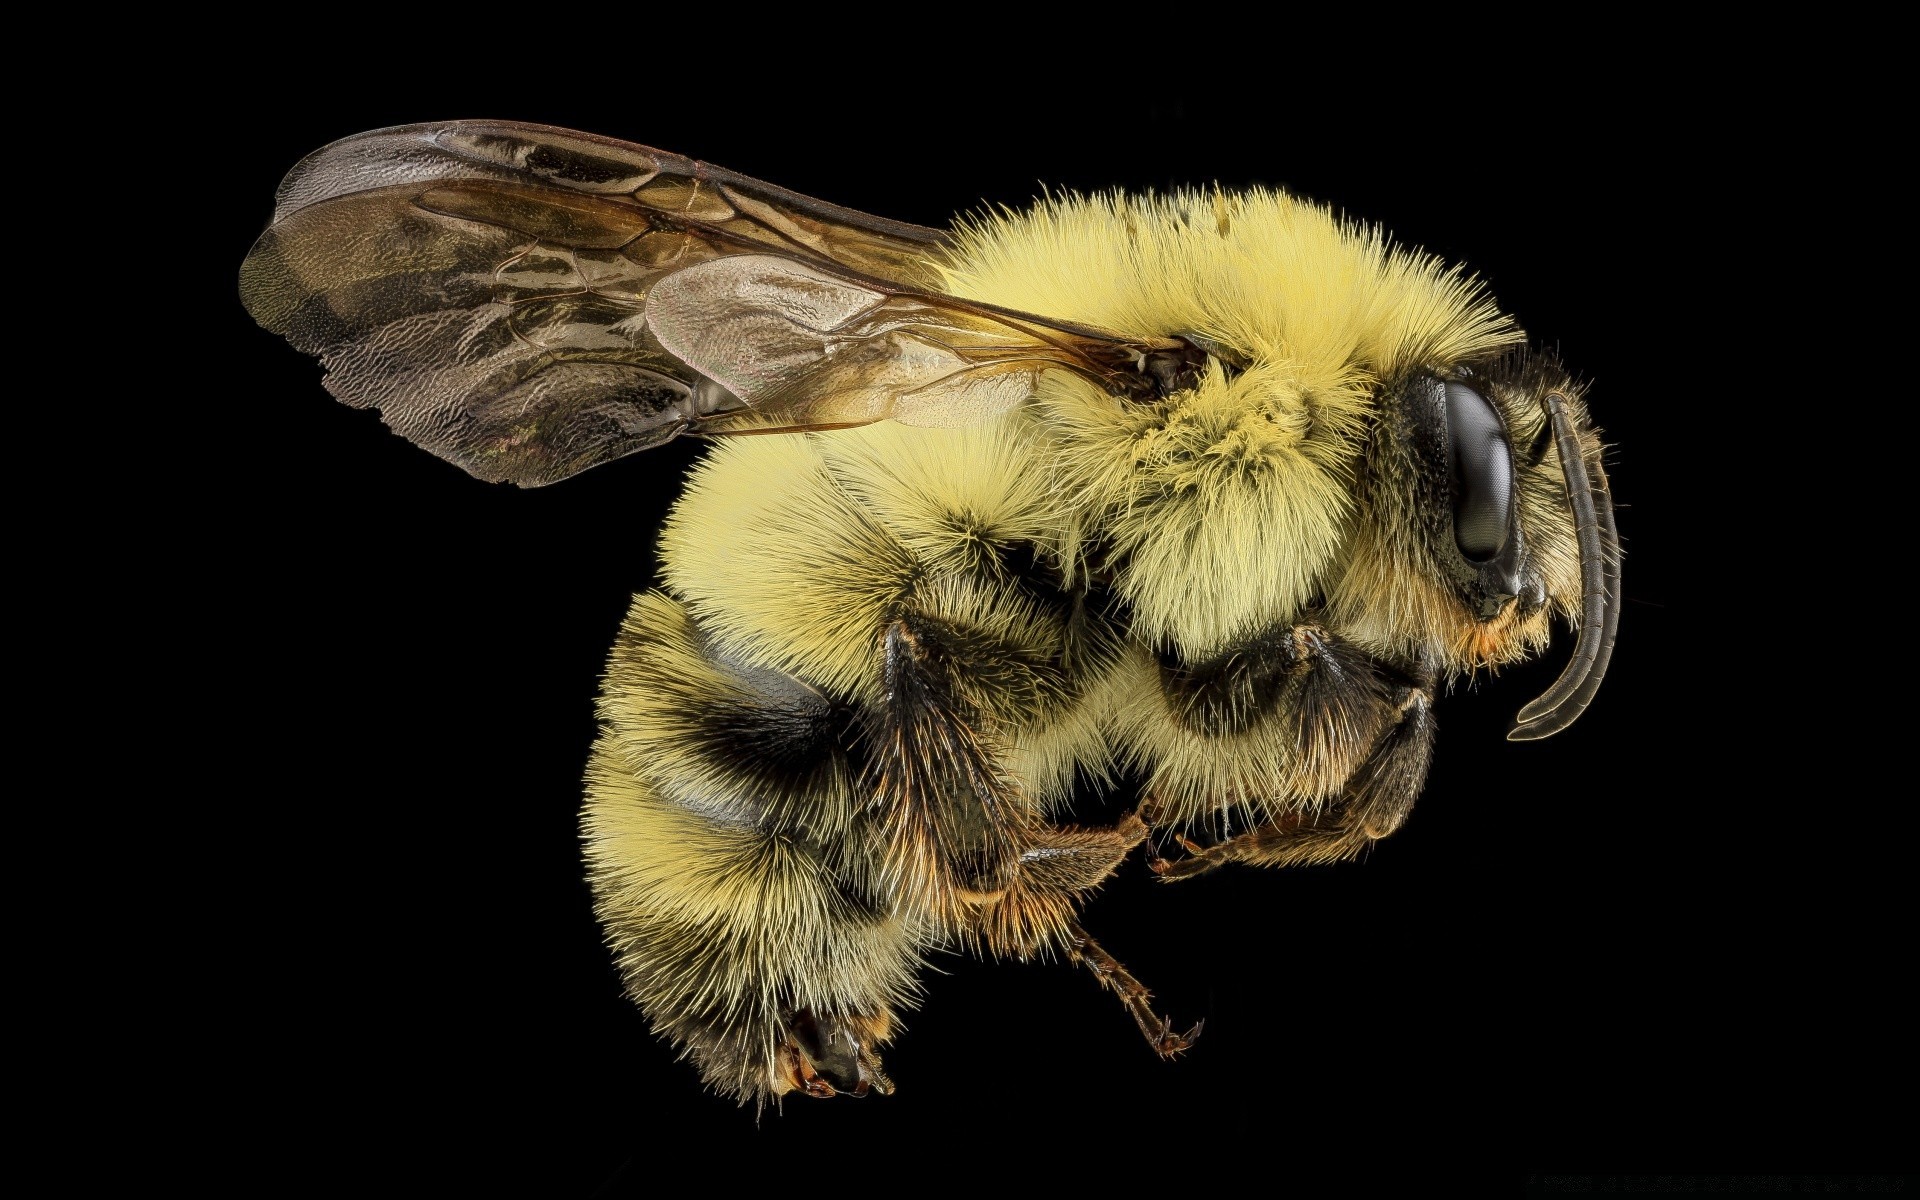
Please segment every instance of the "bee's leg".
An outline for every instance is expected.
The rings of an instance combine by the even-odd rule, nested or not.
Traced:
[[[895,1029],[894,1013],[910,998],[927,931],[888,900],[863,821],[854,713],[801,680],[720,651],[678,602],[656,591],[637,598],[611,658],[601,704],[603,727],[589,772],[585,833],[596,907],[630,992],[657,1031],[675,1043],[717,1091],[760,1103],[794,1091],[813,1096],[892,1090],[875,1054]]]
[[[1205,848],[1180,838],[1190,857],[1177,860],[1156,859],[1149,865],[1166,881],[1191,878],[1232,862],[1264,866],[1290,866],[1332,863],[1354,857],[1372,843],[1400,828],[1424,784],[1430,759],[1433,733],[1430,692],[1423,686],[1406,687],[1399,703],[1398,720],[1379,740],[1348,782],[1336,810],[1319,818],[1309,813],[1291,813],[1248,833]]]
[[[1148,865],[1166,882],[1190,878],[1232,863],[1268,866],[1294,866],[1332,863],[1357,856],[1371,840],[1337,818],[1330,823],[1307,823],[1309,819],[1295,813],[1223,842],[1206,847],[1185,838],[1179,839],[1189,856],[1177,859],[1156,858]]]
[[[1034,888],[1073,892],[1095,888],[1108,877],[1131,850],[1147,838],[1148,827],[1138,814],[1128,814],[1116,826],[1100,828],[1070,827],[1048,827],[1031,836],[1020,856],[1020,876]]]
[[[982,909],[995,910],[1009,891],[1018,889],[1022,851],[1044,832],[1019,780],[1003,769],[995,722],[983,701],[990,691],[980,680],[1020,679],[1032,673],[1018,654],[977,631],[926,613],[906,612],[889,624],[881,639],[881,702],[869,717],[870,764],[862,782],[878,843],[885,888],[905,910],[923,914],[941,929],[966,937],[976,935]]]
[[[843,1093],[862,1098],[871,1091],[886,1095],[895,1090],[891,1079],[883,1072],[873,1047],[890,1035],[890,1019],[885,1012],[875,1017],[845,1016],[822,1017],[803,1009],[787,1017],[785,1035],[776,1050],[776,1074],[785,1087],[820,1099]]]
[[[1151,993],[1078,924],[1070,923],[1067,951],[1072,961],[1087,968],[1103,986],[1118,996],[1155,1052],[1164,1058],[1171,1058],[1188,1048],[1202,1031],[1205,1022],[1197,1023],[1184,1033],[1175,1033],[1170,1019],[1156,1014],[1151,1003]]]
[[[1027,835],[1015,869],[1005,886],[981,897],[964,935],[995,954],[1027,961],[1063,947],[1071,951],[1077,912],[1086,892],[1104,882],[1132,849],[1146,839],[1149,827],[1135,814],[1108,828],[1044,827]]]
[[[1085,932],[1076,917],[1085,892],[1099,885],[1148,834],[1148,824],[1133,813],[1111,828],[1048,828],[1031,835],[1012,881],[995,895],[983,897],[974,923],[965,934],[994,953],[1028,960],[1050,949],[1063,950],[1070,961],[1088,968],[1100,983],[1118,996],[1157,1054],[1170,1058],[1188,1047],[1201,1031],[1198,1024],[1183,1034],[1175,1032],[1169,1019],[1154,1014],[1149,990]]]

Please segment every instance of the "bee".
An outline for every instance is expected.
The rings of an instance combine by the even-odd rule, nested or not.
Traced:
[[[880,1060],[934,950],[1074,961],[1118,997],[1158,1055],[1177,1056],[1193,1042],[1079,922],[1081,904],[1137,847],[1169,883],[1232,865],[1291,866],[1351,859],[1404,823],[1428,773],[1436,694],[1446,680],[1520,661],[1547,646],[1556,616],[1577,627],[1574,656],[1550,691],[1521,710],[1509,738],[1542,739],[1568,726],[1595,698],[1616,638],[1620,554],[1599,440],[1578,383],[1459,270],[1279,190],[1062,195],[939,230],[868,216],[652,148],[544,126],[471,120],[377,130],[326,146],[296,165],[241,273],[241,297],[255,320],[321,360],[330,392],[483,480],[539,487],[685,435],[712,441],[661,532],[659,587],[636,596],[607,663],[582,827],[596,909],[632,997],[716,1091],[746,1102],[893,1091]],[[1073,825],[1088,796],[1137,784],[1139,805],[1112,825]]]

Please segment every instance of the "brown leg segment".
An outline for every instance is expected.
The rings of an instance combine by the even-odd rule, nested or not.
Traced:
[[[1020,874],[1032,887],[1066,891],[1082,891],[1099,885],[1112,873],[1128,852],[1145,840],[1149,828],[1139,816],[1131,813],[1112,828],[1051,827],[1034,835],[1019,856]]]
[[[1304,826],[1299,816],[1291,816],[1212,846],[1201,846],[1184,838],[1178,839],[1190,856],[1175,860],[1159,858],[1149,863],[1152,870],[1167,881],[1191,878],[1230,863],[1280,867],[1331,863],[1354,857],[1373,839],[1358,830],[1343,824]]]
[[[1067,945],[1083,894],[1103,882],[1133,848],[1146,839],[1147,825],[1131,814],[1113,828],[1043,828],[1028,835],[1010,883],[995,892],[976,896],[978,906],[967,934],[978,945],[997,956],[1029,960]]]
[[[1172,1058],[1188,1048],[1202,1032],[1204,1022],[1197,1023],[1182,1035],[1174,1033],[1170,1019],[1156,1015],[1152,1007],[1150,992],[1076,923],[1070,925],[1068,952],[1071,961],[1090,970],[1103,986],[1118,996],[1155,1052],[1163,1058]]]
[[[872,1045],[887,1036],[889,1021],[885,1018],[840,1017],[819,1018],[804,1009],[787,1019],[787,1035],[777,1048],[775,1095],[791,1090],[816,1098],[829,1098],[841,1093],[863,1098],[871,1091],[884,1095],[892,1093],[895,1085],[881,1069]]]
[[[1191,878],[1232,862],[1275,867],[1326,864],[1353,858],[1374,841],[1393,833],[1404,822],[1425,780],[1431,752],[1433,726],[1429,711],[1430,697],[1424,689],[1409,689],[1402,702],[1399,721],[1379,742],[1349,782],[1341,810],[1318,821],[1305,814],[1288,814],[1261,828],[1206,848],[1179,837],[1190,856],[1181,860],[1154,859],[1149,866],[1166,881]]]

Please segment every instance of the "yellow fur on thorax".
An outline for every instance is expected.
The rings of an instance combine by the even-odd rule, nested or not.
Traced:
[[[1089,543],[1131,564],[1116,584],[1132,607],[1137,635],[1201,657],[1295,614],[1322,584],[1349,531],[1356,461],[1372,420],[1379,382],[1420,366],[1472,358],[1522,339],[1468,277],[1424,254],[1393,248],[1379,231],[1337,219],[1328,210],[1270,190],[1243,194],[1183,192],[1164,197],[1065,197],[964,225],[943,268],[946,286],[957,295],[1134,335],[1199,334],[1250,361],[1233,379],[1216,364],[1194,388],[1153,407],[1125,403],[1062,371],[1047,375],[1030,417],[1055,487],[1068,498],[1060,541],[1069,554]]]

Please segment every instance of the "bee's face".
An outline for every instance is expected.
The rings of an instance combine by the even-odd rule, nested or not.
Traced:
[[[1546,402],[1550,394],[1577,405],[1578,391],[1553,362],[1517,353],[1480,367],[1414,371],[1382,388],[1379,421],[1366,450],[1359,514],[1343,567],[1328,594],[1329,620],[1348,637],[1382,655],[1459,673],[1514,662],[1546,645],[1553,611],[1572,617],[1580,610],[1581,576],[1574,517]],[[1591,433],[1582,433],[1586,458],[1598,457]]]

